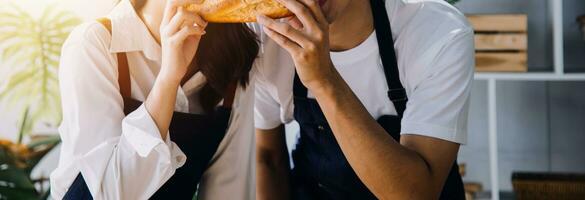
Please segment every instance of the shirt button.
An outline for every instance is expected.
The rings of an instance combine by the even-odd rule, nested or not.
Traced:
[[[325,129],[322,125],[318,125],[318,127],[317,127],[319,131],[323,131]]]

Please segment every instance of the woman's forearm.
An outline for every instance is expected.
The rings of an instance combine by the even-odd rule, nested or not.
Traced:
[[[145,102],[146,108],[155,122],[160,132],[162,138],[166,139],[167,134],[172,117],[178,89],[182,79],[185,75],[195,55],[202,35],[205,34],[205,29],[207,22],[194,12],[185,10],[184,6],[191,4],[198,4],[202,1],[190,0],[183,0],[181,1],[167,1],[164,11],[164,15],[160,26],[162,55],[162,66],[154,85]]]
[[[145,102],[146,108],[153,119],[159,130],[162,139],[165,140],[167,136],[168,131],[174,110],[176,99],[177,91],[180,84],[180,80],[178,80],[173,76],[169,76],[162,72],[157,78],[154,85],[147,98]]]

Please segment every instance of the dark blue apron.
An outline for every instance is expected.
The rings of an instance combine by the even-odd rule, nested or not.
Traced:
[[[202,115],[174,112],[169,130],[172,142],[173,140],[185,154],[187,158],[186,162],[182,167],[177,169],[175,173],[150,199],[180,199],[191,200],[197,191],[197,186],[204,172],[207,168],[221,141],[227,128],[231,110],[231,108],[219,107],[213,115]],[[70,187],[64,197],[65,200],[84,200],[93,199],[89,190],[81,174],[79,174]],[[142,103],[127,99],[125,101],[125,114],[137,109]],[[148,180],[147,176],[144,180]]]
[[[295,75],[293,91],[294,95],[294,118],[300,125],[300,137],[292,156],[294,167],[291,174],[294,199],[377,199],[360,180],[349,164],[337,142],[317,101],[307,97],[307,89],[301,82],[297,74]],[[398,68],[390,24],[383,0],[370,0],[373,14],[379,49],[387,83],[389,89],[388,96],[396,109],[398,116],[383,115],[377,121],[396,141],[400,140],[401,121],[408,99],[405,90],[400,82]],[[456,161],[449,174],[439,199],[460,200],[465,199],[463,185]]]
[[[202,176],[208,166],[220,143],[223,139],[228,126],[231,113],[231,107],[234,100],[235,93],[237,86],[233,83],[226,91],[225,98],[222,106],[217,108],[213,113],[203,115],[178,112],[174,112],[170,125],[169,130],[170,137],[187,157],[185,164],[181,167],[177,169],[173,176],[149,199],[182,199],[189,200],[193,199]],[[125,53],[118,53],[117,58],[119,62],[118,70],[120,75],[118,80],[120,87],[120,91],[124,100],[124,113],[127,115],[138,108],[142,103],[131,98],[130,76],[127,58]],[[68,200],[88,200],[93,198],[81,173],[80,173],[73,182],[66,193],[63,199]],[[105,18],[97,20],[111,32],[111,22]],[[148,181],[148,176],[144,178]]]

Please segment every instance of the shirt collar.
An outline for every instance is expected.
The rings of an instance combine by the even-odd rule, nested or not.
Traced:
[[[148,29],[136,12],[130,0],[122,0],[109,14],[112,24],[112,40],[110,48],[110,52],[114,53],[125,52],[142,51],[147,58],[153,60],[161,60],[161,46],[156,41],[150,33]]]

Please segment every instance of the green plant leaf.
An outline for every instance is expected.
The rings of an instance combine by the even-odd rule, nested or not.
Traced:
[[[12,31],[10,32],[6,31],[2,31],[4,32],[0,32],[0,41],[2,41],[3,46],[11,46],[9,45],[10,43],[8,42],[16,41],[20,41],[33,38],[36,36],[34,33],[22,31]]]
[[[51,136],[47,136],[34,140],[33,140],[27,144],[27,147],[31,149],[33,149],[44,146],[51,145],[55,145],[61,142],[59,135],[49,135]]]
[[[27,161],[27,169],[24,170],[28,173],[30,173],[35,166],[41,161],[43,157],[53,149],[56,145],[60,143],[60,137],[57,135],[53,136],[51,136],[40,141],[35,142],[28,145],[32,152],[30,156]]]
[[[27,189],[22,189],[4,188],[0,187],[0,199],[17,200],[36,200],[39,198],[38,195],[35,190]]]
[[[38,195],[30,178],[28,173],[25,173],[25,171],[16,167],[15,164],[15,155],[13,155],[8,151],[6,146],[0,146],[0,166],[0,199],[16,199],[20,200],[37,199]]]
[[[453,4],[454,4],[460,1],[461,0],[446,0],[448,3]]]
[[[15,88],[17,85],[21,84],[26,81],[32,76],[36,73],[36,72],[30,69],[26,70],[24,70],[19,72],[19,73],[14,74],[14,76],[9,77],[7,81],[3,84],[7,84],[4,86],[6,86],[4,90],[0,90],[0,99],[6,93],[10,92],[10,90]]]
[[[14,56],[20,53],[27,52],[25,51],[30,51],[30,49],[26,49],[34,45],[38,45],[38,42],[34,41],[27,41],[23,40],[23,41],[16,43],[13,44],[5,48],[3,52],[2,57],[4,60],[8,60]]]
[[[0,9],[0,24],[5,25],[0,27],[0,47],[4,64],[12,67],[7,77],[0,77],[0,80],[4,79],[9,81],[3,83],[9,86],[0,89],[0,100],[5,100],[9,106],[23,105],[31,107],[31,113],[26,126],[26,133],[30,132],[31,126],[40,120],[56,124],[61,120],[58,78],[59,57],[61,52],[61,46],[75,26],[82,22],[70,12],[60,10],[58,5],[54,4],[46,7],[39,19],[35,19],[22,9],[14,5],[7,9]]]
[[[49,199],[50,195],[50,188],[48,188],[47,191],[45,191],[43,195],[38,199],[40,200],[45,200]]]
[[[3,22],[6,21],[23,21],[21,20],[27,16],[23,16],[18,13],[15,13],[11,10],[5,10],[0,13],[0,16]]]
[[[35,191],[35,190],[34,186],[27,173],[26,173],[22,170],[12,165],[6,164],[1,164],[0,167],[0,181],[4,181],[4,184],[0,184],[0,188],[18,189]],[[4,149],[0,150],[0,151],[4,151]]]
[[[5,164],[8,165],[13,165],[15,164],[14,155],[11,154],[11,152],[6,150],[4,146],[0,146],[0,163],[2,163],[2,165],[0,165],[0,169],[3,167],[1,166]]]

